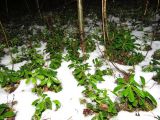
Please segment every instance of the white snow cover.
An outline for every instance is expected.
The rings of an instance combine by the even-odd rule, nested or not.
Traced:
[[[53,104],[53,110],[46,110],[42,115],[41,119],[44,120],[48,119],[53,120],[91,120],[92,116],[85,117],[83,114],[83,110],[85,106],[80,104],[80,99],[83,98],[82,92],[85,88],[77,85],[78,84],[76,80],[73,76],[72,73],[72,69],[69,69],[68,66],[71,63],[63,61],[61,67],[57,70],[58,74],[57,76],[58,78],[62,83],[63,90],[58,93],[50,92],[46,92],[46,93],[51,99],[52,100],[59,100],[61,104],[61,108],[60,109],[56,111],[55,108],[56,108]],[[140,80],[140,76],[143,76],[146,80],[146,84],[147,82],[145,89],[153,95],[157,101],[158,105],[157,108],[149,112],[139,111],[140,116],[136,116],[136,112],[134,112],[120,111],[117,116],[116,116],[110,119],[113,120],[156,120],[155,116],[159,115],[160,117],[160,86],[156,82],[152,80],[152,76],[156,74],[153,72],[148,73],[142,71],[142,66],[147,65],[148,65],[154,52],[158,49],[160,49],[160,41],[153,41],[152,46],[152,50],[149,51],[144,61],[135,66],[135,79],[138,83]],[[0,104],[3,103],[9,103],[13,101],[17,101],[17,104],[13,106],[13,107],[17,113],[15,120],[31,120],[32,114],[33,116],[35,109],[33,105],[32,107],[32,102],[39,97],[37,96],[31,92],[31,90],[33,88],[33,84],[26,85],[25,80],[22,80],[19,86],[13,93],[9,94],[5,92],[1,87],[0,90]],[[109,95],[113,101],[117,98],[117,97],[110,92],[116,87],[115,79],[121,75],[115,71],[115,76],[104,76],[105,81],[101,83],[97,84],[98,88],[105,89],[107,89]],[[92,70],[89,72],[94,73],[94,69],[92,61],[93,59],[101,56],[101,54],[97,48],[93,53],[90,54],[90,59],[86,61],[91,65]],[[1,64],[7,65],[6,66],[11,70],[10,57],[6,55],[1,59]],[[46,43],[41,42],[42,47],[38,49],[39,53],[44,54],[45,58],[46,58],[47,54],[42,53],[46,46]],[[144,34],[142,31],[135,31],[132,33],[136,36],[141,39]],[[133,67],[127,66],[116,64],[120,69],[127,70]],[[19,63],[14,65],[14,70],[18,70],[24,63],[25,65],[25,61],[21,63]],[[104,65],[102,69],[109,67],[113,68],[113,66],[109,65],[108,66]],[[116,18],[113,18],[113,17],[109,19],[117,21],[120,19]],[[148,30],[150,28],[146,28],[145,30],[147,29]]]

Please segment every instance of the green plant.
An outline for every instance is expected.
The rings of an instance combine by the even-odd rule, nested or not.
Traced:
[[[6,53],[3,51],[5,47],[5,45],[0,43],[0,49],[1,53],[0,51],[0,57],[1,57]]]
[[[16,54],[14,53],[18,53],[18,48],[14,47],[11,49],[11,53]]]
[[[160,68],[157,68],[157,73],[153,78],[153,80],[158,81],[156,82],[160,83]]]
[[[86,52],[93,52],[96,48],[95,41],[93,40],[93,36],[92,35],[88,35],[85,40]]]
[[[122,78],[118,78],[117,81],[118,84],[116,88],[115,88],[113,92],[120,98],[120,106],[119,104],[120,109],[128,110],[129,111],[134,111],[132,110],[138,109],[147,111],[151,110],[157,106],[157,103],[154,97],[148,92],[143,89],[145,85],[145,80],[142,76],[141,78],[141,81],[142,85],[138,84],[134,79],[134,75],[132,74],[127,81]]]
[[[40,66],[44,64],[43,56],[39,54],[38,55],[36,49],[29,49],[27,55],[28,58],[35,64],[41,65]]]
[[[6,91],[11,92],[12,92],[18,87],[17,84],[19,84],[20,78],[21,80],[20,73],[16,72],[12,70],[6,69],[5,70],[3,69],[1,70],[0,71],[0,85],[1,87],[5,87]]]
[[[98,89],[94,86],[93,87],[89,86],[90,87],[86,87],[88,88],[82,92],[84,93],[86,97],[89,97],[92,101],[91,103],[87,103],[87,109],[91,110],[95,113],[97,113],[97,114],[94,118],[93,116],[93,120],[96,120],[97,117],[101,117],[102,120],[104,120],[108,119],[112,116],[117,114],[116,106],[115,105],[112,101],[107,94],[107,91],[106,90],[102,90]]]
[[[152,47],[150,45],[146,44],[145,44],[143,49],[141,50],[146,51],[148,51],[152,49]]]
[[[131,35],[131,31],[127,30],[123,28],[118,28],[120,27],[115,28],[115,25],[114,28],[110,27],[111,31],[109,34],[111,40],[106,47],[105,56],[111,60],[112,61],[117,62],[121,64],[134,65],[140,62],[144,59],[143,55],[140,53],[135,52],[135,51],[138,47],[138,44],[134,43],[135,42],[135,38],[134,40],[132,33]],[[113,26],[112,24],[111,27],[112,25]]]
[[[160,60],[160,49],[159,49],[155,51],[152,57],[157,60]]]
[[[60,107],[60,102],[58,100],[50,101],[52,100],[48,97],[46,96],[48,95],[44,94],[40,96],[40,98],[35,100],[32,104],[32,105],[36,107],[36,110],[33,116],[32,115],[32,120],[40,120],[41,117],[43,112],[48,109],[52,110],[52,103],[55,103],[56,107],[56,109],[57,111]]]
[[[61,106],[61,104],[59,100],[53,100],[53,101],[56,106],[56,112]]]
[[[110,35],[112,39],[113,37],[113,40],[110,46],[109,47],[109,51],[110,49],[115,50],[117,50],[117,52],[124,52],[122,53],[133,51],[133,49],[137,48],[136,47],[135,43],[134,45],[135,39],[134,40],[133,35],[131,35],[131,31],[127,30],[126,30],[123,28],[118,28],[116,29],[112,31],[111,31]]]
[[[148,65],[146,66],[145,66],[141,69],[145,72],[152,72],[154,68],[154,66],[152,65]]]
[[[27,58],[23,56],[19,55],[15,55],[17,56],[13,57],[12,62],[12,64],[18,63],[23,61],[26,60],[27,60]]]
[[[103,76],[106,75],[111,74],[110,69],[109,71],[105,70],[102,70],[98,69],[94,72],[96,73],[92,75],[86,72],[90,68],[88,64],[87,63],[85,64],[74,63],[69,65],[70,68],[74,68],[73,74],[75,78],[76,78],[79,83],[79,85],[83,85],[85,88],[85,90],[83,92],[84,96],[91,99],[92,102],[91,103],[87,103],[87,108],[83,110],[83,113],[85,116],[90,115],[94,113],[98,113],[96,114],[101,115],[102,113],[102,120],[106,120],[106,119],[110,118],[110,116],[116,115],[117,111],[115,106],[114,104],[107,94],[107,91],[105,90],[101,90],[97,88],[96,84],[100,82],[104,81]],[[98,116],[96,116],[92,119],[94,119]]]
[[[22,43],[22,39],[21,41],[20,38],[17,36],[12,38],[11,39],[10,41],[12,46],[18,46],[22,45],[23,41]]]
[[[74,76],[79,83],[79,85],[87,85],[93,82],[93,84],[95,84],[99,82],[104,81],[103,76],[106,75],[112,75],[113,73],[114,72],[110,69],[103,70],[97,69],[96,70],[94,75],[93,73],[93,75],[89,73],[87,74],[86,75],[86,71],[90,70],[90,67],[88,63],[84,64],[73,63],[69,65],[69,68],[75,68],[73,72],[72,72]]]
[[[24,70],[31,71],[35,69],[43,66],[45,62],[42,55],[38,54],[36,50],[37,49],[32,48],[30,49],[29,49],[25,55],[22,55],[26,57],[22,59],[29,60],[31,60],[29,62],[24,65],[20,68],[22,72]]]
[[[54,55],[55,53],[62,52],[64,48],[64,36],[63,31],[64,33],[63,29],[57,28],[52,29],[54,30],[54,32],[50,32],[48,35],[47,42],[46,51],[49,52],[49,53]]]
[[[66,49],[68,53],[67,52],[67,56],[66,56],[68,61],[71,60],[71,61],[78,60],[82,61],[81,57],[80,56],[80,52],[78,50],[80,49],[79,45],[80,47],[80,42],[75,39],[76,38],[72,38],[68,37],[70,38],[66,38],[65,42],[66,46]]]
[[[152,79],[158,82],[159,84],[160,82],[160,66],[159,68],[160,62],[158,60],[152,59],[149,65],[145,66],[144,66],[142,70],[145,72],[156,72],[156,76],[155,74]]]
[[[95,67],[100,67],[104,64],[103,63],[100,59],[96,58],[91,61],[93,62]]]
[[[108,120],[108,118],[104,118],[104,116],[102,112],[98,112],[100,113],[98,114],[94,117],[93,116],[92,120],[105,120],[103,119]]]
[[[156,120],[160,120],[160,116],[158,116],[154,118],[158,119]]]
[[[96,69],[95,74],[96,75],[104,76],[105,75],[113,75],[113,70],[108,68],[104,70]]]
[[[131,55],[129,55],[125,58],[124,59],[125,64],[129,65],[133,65],[137,64],[142,61],[144,60],[144,56],[140,53],[133,52]]]
[[[60,54],[54,54],[54,57],[52,54],[51,59],[50,68],[54,69],[58,69],[61,65],[62,61],[62,54],[58,53]]]
[[[30,73],[29,72],[28,77],[26,81],[26,83],[32,82],[36,87],[34,88],[33,89],[34,92],[39,93],[38,91],[40,91],[37,88],[44,90],[44,91],[49,90],[57,92],[61,91],[62,89],[61,83],[56,77],[57,72],[50,69],[39,68],[37,69],[32,73]],[[40,80],[40,84],[37,84],[37,81]]]
[[[12,108],[11,108],[6,104],[0,104],[0,120],[5,120],[7,118],[14,118],[16,114],[15,113]]]
[[[87,80],[87,78],[85,74],[85,71],[90,69],[89,68],[90,66],[86,63],[87,64],[82,64],[72,63],[74,64],[70,64],[69,67],[70,68],[75,68],[73,72],[72,72],[74,76],[77,80],[79,83],[79,85],[84,85]]]

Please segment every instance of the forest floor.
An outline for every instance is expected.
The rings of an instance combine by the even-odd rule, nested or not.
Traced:
[[[103,120],[107,119],[114,120],[160,120],[160,80],[159,75],[156,82],[153,78],[157,75],[160,69],[160,51],[156,58],[154,53],[160,49],[160,39],[153,39],[154,24],[146,26],[140,26],[139,21],[132,21],[128,20],[124,22],[120,22],[120,18],[109,15],[109,21],[130,31],[130,34],[124,32],[124,35],[129,36],[128,39],[135,39],[134,44],[134,52],[142,54],[144,57],[140,62],[134,61],[136,58],[124,63],[124,61],[114,61],[110,62],[107,58],[104,60],[105,49],[106,51],[103,41],[96,39],[101,39],[101,22],[93,19],[89,17],[85,18],[85,30],[86,36],[92,35],[87,40],[89,41],[86,46],[88,53],[86,54],[87,60],[83,61],[83,54],[75,37],[76,26],[69,23],[66,25],[62,26],[62,32],[56,29],[59,25],[53,25],[56,30],[57,34],[52,36],[50,30],[53,28],[48,28],[47,26],[34,24],[30,26],[22,25],[17,26],[13,23],[6,24],[5,27],[8,34],[12,33],[18,36],[13,38],[9,49],[4,44],[3,52],[0,59],[1,70],[0,75],[0,82],[1,86],[0,91],[0,103],[8,104],[13,110],[15,114],[15,120],[30,120],[34,117],[34,120],[91,120],[94,116],[94,120]],[[135,96],[137,95],[136,91],[130,92],[125,95],[119,96],[123,93],[116,93],[115,89],[118,85],[118,78],[126,79],[123,73],[117,70],[117,68],[130,74],[128,79],[136,82],[132,85],[140,90],[142,90],[141,95]],[[115,113],[114,108],[109,109],[114,102],[120,104],[124,107],[119,106]],[[137,99],[139,103],[140,96],[146,103],[144,106],[136,102]],[[148,91],[154,98],[146,96],[143,92],[144,91]],[[54,75],[50,76],[46,71],[51,69]],[[123,106],[122,104],[124,99],[127,105]],[[14,28],[12,32],[8,32],[10,28]],[[125,83],[131,87],[132,83]],[[127,49],[129,49],[131,43],[129,43]],[[47,83],[41,83],[47,79]],[[156,19],[159,19],[160,16],[157,15]],[[123,37],[116,39],[118,40],[123,39]],[[65,37],[60,37],[62,33]],[[150,48],[146,50],[146,46]],[[136,103],[132,104],[132,100]],[[87,106],[91,104],[91,108]],[[115,45],[121,44],[120,42]],[[42,101],[43,105],[39,102]],[[140,57],[137,59],[141,59],[141,55]],[[134,96],[128,96],[132,94]],[[34,101],[38,99],[40,101]],[[97,106],[94,109],[93,106]],[[95,116],[99,116],[96,119]],[[135,63],[132,64],[133,60]]]

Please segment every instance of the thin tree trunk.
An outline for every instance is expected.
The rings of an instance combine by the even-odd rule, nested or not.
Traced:
[[[102,0],[102,27],[104,42],[106,46],[109,40],[108,32],[107,19],[107,7],[106,9],[107,5],[107,0]]]
[[[81,49],[83,53],[85,52],[84,39],[84,31],[83,18],[83,9],[82,0],[77,0],[78,13],[79,27],[80,37]]]
[[[144,15],[145,16],[147,12],[149,2],[150,1],[146,0],[145,8]]]
[[[14,67],[13,61],[13,58],[11,50],[9,44],[9,40],[8,42],[7,36],[5,30],[5,28],[3,26],[1,20],[0,22],[0,27],[2,30],[2,34],[3,32],[5,42],[7,47],[8,47],[9,51],[9,54],[11,58],[12,66],[12,71]]]

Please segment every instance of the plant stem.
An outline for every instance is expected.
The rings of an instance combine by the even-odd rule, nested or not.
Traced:
[[[6,44],[9,50],[9,54],[11,58],[12,66],[12,71],[14,66],[13,62],[13,58],[10,48],[9,44],[6,33],[1,21],[0,22],[0,26],[2,30]]]

